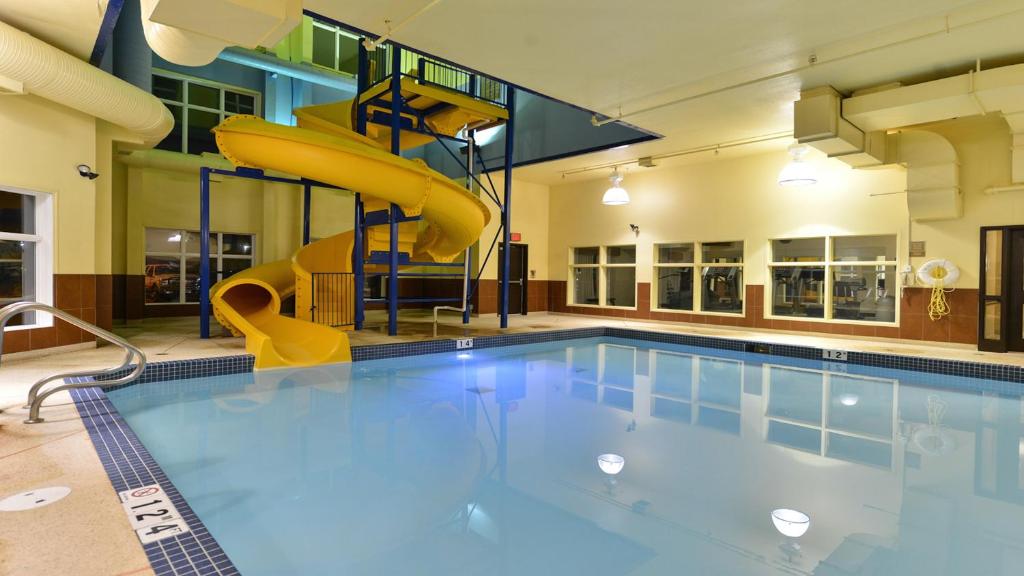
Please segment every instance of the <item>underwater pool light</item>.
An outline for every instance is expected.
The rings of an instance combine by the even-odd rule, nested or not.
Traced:
[[[788,151],[792,158],[788,164],[783,168],[778,177],[778,185],[786,187],[792,187],[812,185],[817,183],[817,178],[813,167],[804,161],[804,157],[810,149],[805,145],[795,144],[789,147]]]
[[[461,353],[457,353],[456,358],[462,360],[466,360],[471,358],[472,354],[468,352],[459,352]]]
[[[859,396],[857,394],[849,393],[844,393],[839,395],[838,400],[843,406],[852,407],[858,404],[859,400]]]
[[[776,529],[785,536],[792,538],[798,538],[804,535],[809,528],[810,522],[809,516],[796,510],[781,508],[772,511],[771,516],[772,521]]]
[[[602,472],[613,476],[618,474],[622,471],[625,462],[623,456],[609,453],[600,455],[597,460],[598,461],[598,465]]]
[[[625,205],[630,203],[630,199],[627,191],[620,186],[623,178],[619,173],[618,173],[617,166],[613,168],[613,173],[610,178],[612,186],[605,191],[601,202],[606,205]]]

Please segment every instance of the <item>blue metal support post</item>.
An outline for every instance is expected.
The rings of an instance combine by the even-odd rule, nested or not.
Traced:
[[[515,92],[515,87],[507,86],[506,106],[508,111],[508,118],[505,129],[504,185],[504,199],[501,212],[502,220],[502,241],[503,251],[501,264],[500,303],[500,329],[508,328],[510,266],[511,262],[510,237],[510,226],[512,183],[512,169],[514,142]]]
[[[472,244],[465,251],[464,259],[463,300],[462,304],[463,308],[463,324],[469,324],[470,320],[471,305],[470,301],[471,287]],[[466,186],[472,193],[475,179],[475,160],[474,156],[475,148],[475,130],[468,130],[466,135],[467,143],[467,171]]]
[[[210,230],[210,167],[200,167],[200,271],[200,282],[199,286],[200,298],[200,337],[206,339],[210,337],[210,293],[211,283],[209,262],[210,258],[209,250]]]
[[[304,182],[303,187],[303,234],[302,243],[304,246],[309,244],[310,240],[311,203],[311,191],[312,187],[309,182]]]
[[[354,277],[354,307],[355,313],[354,324],[355,330],[362,330],[365,318],[364,288],[365,284],[365,269],[364,256],[365,252],[364,241],[364,209],[360,194],[356,192],[355,197],[354,232],[354,240],[352,262]]]
[[[399,220],[403,215],[399,206],[391,203],[390,209],[389,236],[390,240],[389,253],[388,295],[388,335],[397,335],[397,329],[399,294],[398,263],[398,248]],[[401,92],[401,48],[397,45],[391,44],[392,55],[391,68],[391,153],[400,156],[401,118],[402,97]]]

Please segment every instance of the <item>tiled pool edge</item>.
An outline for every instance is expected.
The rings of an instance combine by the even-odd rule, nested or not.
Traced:
[[[255,359],[250,355],[230,356],[151,363],[137,381],[123,386],[105,388],[93,387],[71,390],[73,399],[115,492],[157,483],[166,491],[191,529],[190,533],[169,538],[143,546],[157,576],[210,575],[231,575],[239,572],[109,400],[105,391],[141,383],[251,372]],[[767,343],[748,340],[612,327],[587,328],[488,336],[474,338],[474,348],[479,349],[577,339],[603,337],[713,348],[739,352],[755,351],[770,355],[821,361],[823,349],[818,347]],[[1024,367],[875,353],[849,351],[846,364],[910,370],[939,374],[983,378],[1016,385],[1024,384]],[[352,347],[353,362],[457,351],[456,340],[447,339]],[[115,379],[122,374],[109,374],[106,378]]]
[[[98,387],[72,389],[70,393],[103,467],[116,493],[158,483],[190,528],[190,532],[141,545],[156,576],[230,576],[240,574],[233,563],[188,504],[108,398],[105,392]],[[93,381],[85,378],[71,380],[79,383]]]

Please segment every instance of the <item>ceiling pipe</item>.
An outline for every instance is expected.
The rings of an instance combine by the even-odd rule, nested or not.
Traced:
[[[229,62],[252,67],[286,76],[314,84],[339,90],[354,94],[357,89],[356,80],[334,73],[323,71],[308,65],[297,64],[253,50],[236,47],[229,47],[222,51],[216,58]]]
[[[0,21],[0,77],[9,79],[4,84],[19,84],[25,93],[33,94],[121,127],[129,133],[114,135],[118,141],[150,147],[161,141],[173,129],[174,121],[168,109],[156,97],[77,58]]]

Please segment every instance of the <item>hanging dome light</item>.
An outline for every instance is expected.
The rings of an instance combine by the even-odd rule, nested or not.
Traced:
[[[786,187],[791,187],[812,185],[817,183],[817,178],[813,167],[806,163],[803,158],[809,150],[806,145],[795,144],[789,147],[788,152],[792,156],[792,160],[783,168],[778,177],[778,185]]]
[[[626,190],[620,186],[623,177],[618,173],[617,166],[613,168],[613,173],[610,178],[611,186],[604,194],[601,202],[606,205],[625,205],[630,203],[630,199]]]
[[[625,463],[624,457],[616,454],[608,453],[606,454],[601,454],[598,458],[598,465],[603,473],[614,476],[621,472]]]

